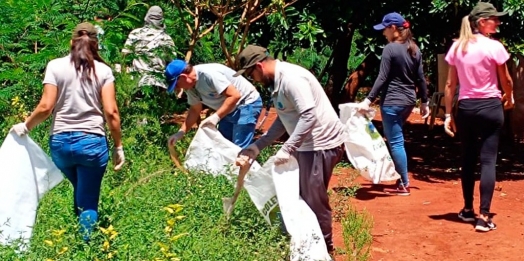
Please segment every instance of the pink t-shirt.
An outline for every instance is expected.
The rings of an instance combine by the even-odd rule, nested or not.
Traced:
[[[445,58],[449,65],[455,66],[457,71],[460,85],[459,96],[459,100],[463,99],[480,98],[501,98],[501,92],[498,87],[497,66],[503,64],[509,59],[509,55],[503,45],[498,41],[491,39],[478,33],[475,40],[469,42],[467,46],[467,53],[462,53],[460,45],[456,53],[454,52],[459,42],[454,42],[447,54]]]

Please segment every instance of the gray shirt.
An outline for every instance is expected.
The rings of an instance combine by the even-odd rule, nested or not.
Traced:
[[[84,132],[105,135],[104,120],[102,107],[101,92],[103,86],[115,81],[110,67],[95,60],[95,68],[94,72],[98,79],[98,83],[92,75],[93,82],[81,81],[81,74],[77,73],[68,54],[68,56],[52,60],[47,65],[43,84],[51,84],[57,86],[58,90],[58,95],[55,107],[53,111],[53,120],[51,130],[51,134],[55,134],[68,131],[82,131]]]
[[[418,87],[421,100],[423,103],[427,103],[427,87],[423,71],[422,56],[418,49],[415,57],[411,56],[407,51],[408,43],[401,43],[393,42],[386,45],[383,51],[381,61],[379,74],[367,98],[373,102],[380,93],[381,99],[381,104],[388,106],[408,106],[416,104],[416,87]]]
[[[187,95],[189,104],[194,105],[200,103],[204,104],[215,111],[219,109],[225,101],[226,97],[223,93],[227,88],[228,86],[233,85],[238,90],[241,95],[241,97],[237,104],[248,104],[257,100],[260,96],[258,92],[253,85],[242,76],[234,77],[233,76],[236,72],[230,68],[224,65],[216,63],[210,63],[208,64],[204,64],[196,65],[193,67],[196,72],[197,80],[195,87],[185,91]]]
[[[261,148],[265,147],[271,142],[282,134],[284,130],[291,136],[284,145],[283,149],[289,153],[296,151],[309,151],[326,150],[334,148],[342,144],[345,137],[344,126],[338,117],[322,87],[314,75],[306,69],[297,65],[276,60],[275,70],[274,89],[272,93],[272,99],[277,112],[278,118],[271,127],[267,134],[261,137],[256,143],[257,147]]]

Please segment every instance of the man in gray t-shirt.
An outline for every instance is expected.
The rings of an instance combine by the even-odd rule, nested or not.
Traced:
[[[223,136],[240,147],[244,148],[251,144],[255,132],[256,124],[262,108],[262,101],[260,95],[253,85],[243,77],[232,77],[236,72],[230,68],[224,65],[216,63],[202,64],[193,66],[182,60],[176,59],[167,65],[165,71],[165,75],[169,84],[168,92],[173,92],[176,88],[183,89],[186,94],[190,108],[186,120],[182,125],[178,133],[171,136],[168,142],[172,145],[177,141],[196,123],[202,109],[202,103],[217,112],[201,122],[200,127],[208,125],[215,126],[218,124],[218,129]]]
[[[346,134],[344,126],[338,117],[322,87],[314,75],[306,69],[297,65],[273,59],[263,47],[250,45],[239,54],[240,69],[236,75],[244,74],[256,81],[261,83],[270,89],[272,98],[278,117],[266,134],[239,153],[255,159],[260,150],[268,146],[285,132],[289,134],[289,138],[275,156],[275,164],[286,163],[292,155],[297,159],[299,166],[299,179],[300,195],[316,215],[323,233],[329,253],[333,251],[332,230],[332,218],[327,191],[328,184],[335,166],[340,160],[344,152],[343,143]]]

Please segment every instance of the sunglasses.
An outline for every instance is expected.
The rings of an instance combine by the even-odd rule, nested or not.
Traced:
[[[244,73],[244,77],[249,79],[252,80],[252,73],[254,72],[255,68],[255,66],[253,66],[247,69],[246,70]]]

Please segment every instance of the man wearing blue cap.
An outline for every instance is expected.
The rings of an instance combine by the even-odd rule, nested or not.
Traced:
[[[224,137],[240,147],[244,148],[251,144],[255,131],[257,121],[263,106],[260,95],[254,86],[243,77],[232,77],[236,72],[227,66],[216,63],[202,64],[194,66],[177,58],[167,65],[165,71],[165,76],[169,85],[167,90],[170,94],[177,89],[182,89],[186,94],[190,108],[185,121],[178,132],[169,138],[168,144],[172,145],[183,137],[186,132],[196,123],[202,110],[202,103],[216,112],[201,122],[200,127],[218,125],[218,130]]]

